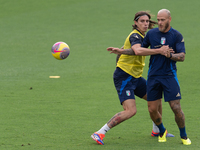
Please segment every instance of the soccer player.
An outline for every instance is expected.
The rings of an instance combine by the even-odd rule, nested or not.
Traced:
[[[171,19],[171,15],[169,10],[165,9],[161,9],[157,15],[158,27],[148,31],[143,41],[143,47],[151,47],[152,49],[159,48],[164,45],[169,45],[169,47],[173,49],[175,53],[174,54],[170,53],[167,57],[160,55],[151,55],[150,59],[148,75],[147,84],[147,94],[148,108],[150,116],[159,129],[160,133],[158,137],[158,142],[166,142],[166,135],[167,131],[163,124],[161,115],[158,110],[161,102],[162,93],[164,93],[165,102],[168,102],[175,116],[175,120],[179,128],[180,132],[180,136],[183,144],[186,145],[190,145],[191,143],[190,139],[187,136],[185,126],[185,117],[183,112],[181,108],[180,101],[181,97],[180,88],[176,72],[177,71],[176,62],[179,61],[184,61],[185,57],[185,49],[183,35],[182,37],[181,33],[174,29],[170,25]]]
[[[128,49],[127,54],[122,54],[118,60],[116,69],[113,76],[116,89],[117,90],[121,105],[122,105],[124,110],[116,114],[99,130],[91,135],[92,139],[96,141],[99,145],[104,145],[103,140],[107,131],[124,121],[130,118],[136,114],[137,109],[136,111],[135,95],[146,100],[147,99],[146,90],[146,80],[140,76],[142,76],[145,58],[145,56],[139,56],[133,55],[134,53],[133,49],[138,49],[142,51],[142,54],[149,55],[158,54],[167,55],[169,52],[169,46],[164,46],[159,49],[154,49],[140,48],[146,31],[152,28],[156,22],[150,20],[152,16],[148,12],[142,11],[135,14],[133,30],[128,36],[124,44],[124,49]],[[118,48],[109,47],[107,50],[117,54],[116,49]],[[159,130],[154,123],[153,130],[158,133],[154,135],[159,135]],[[160,114],[162,112],[162,108],[160,105],[159,110]],[[153,132],[151,136],[154,136]],[[123,49],[118,49],[122,51]]]

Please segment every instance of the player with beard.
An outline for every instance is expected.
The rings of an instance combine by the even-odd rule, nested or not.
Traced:
[[[175,120],[179,128],[180,132],[180,136],[183,144],[186,145],[190,145],[191,143],[190,139],[187,136],[185,126],[185,117],[180,104],[181,95],[180,91],[180,87],[177,76],[176,71],[177,73],[176,61],[184,61],[185,57],[185,49],[183,35],[182,37],[181,33],[174,29],[170,25],[171,19],[171,15],[169,10],[165,9],[161,9],[157,15],[158,27],[148,31],[143,41],[143,47],[151,47],[151,49],[159,48],[163,46],[163,45],[167,45],[174,50],[175,54],[169,53],[167,57],[160,55],[151,55],[149,66],[148,76],[147,83],[147,93],[148,109],[151,117],[154,122],[158,127],[160,131],[160,134],[158,138],[158,142],[166,142],[166,137],[167,131],[163,124],[161,115],[158,109],[161,103],[162,93],[164,93],[165,102],[168,102],[175,116]]]

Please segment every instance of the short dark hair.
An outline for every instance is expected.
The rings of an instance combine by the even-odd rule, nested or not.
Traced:
[[[141,16],[145,16],[145,15],[149,17],[149,26],[148,29],[152,29],[155,24],[159,24],[157,22],[150,20],[151,19],[151,15],[146,11],[140,11],[135,14],[134,21],[138,21],[138,20]],[[134,24],[132,25],[133,29],[136,29],[138,27],[136,26],[138,25]]]

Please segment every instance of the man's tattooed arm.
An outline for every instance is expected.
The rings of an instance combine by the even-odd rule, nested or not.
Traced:
[[[171,53],[169,58],[175,61],[184,61],[185,57],[185,53],[181,53],[173,54]]]
[[[128,55],[135,55],[135,52],[131,49],[123,49],[123,54]],[[116,64],[118,62],[119,58],[121,55],[122,54],[117,54],[116,60]]]
[[[132,48],[128,49],[124,49],[123,54],[130,55],[135,55],[135,53]]]

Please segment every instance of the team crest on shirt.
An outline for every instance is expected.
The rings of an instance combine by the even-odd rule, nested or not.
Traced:
[[[130,96],[131,94],[129,90],[126,91],[127,96]]]
[[[165,37],[161,37],[161,43],[163,46],[166,42],[166,38]]]

